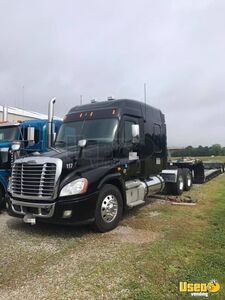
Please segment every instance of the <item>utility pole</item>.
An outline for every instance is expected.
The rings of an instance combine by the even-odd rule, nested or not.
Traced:
[[[144,83],[144,101],[146,105],[146,103],[147,99],[146,101],[147,92],[146,83]]]
[[[22,107],[24,110],[24,86],[22,86]]]
[[[80,105],[82,105],[83,100],[83,96],[81,94],[80,96]]]
[[[146,115],[147,101],[147,90],[146,83],[144,83],[144,96],[145,110],[145,121],[146,119]]]

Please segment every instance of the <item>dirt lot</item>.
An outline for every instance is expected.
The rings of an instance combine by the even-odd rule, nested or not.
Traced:
[[[0,299],[83,299],[88,298],[117,299],[121,297],[125,297],[129,295],[127,288],[116,289],[130,276],[124,272],[125,267],[120,259],[126,252],[128,260],[132,257],[132,251],[136,252],[142,244],[147,244],[163,238],[163,234],[158,232],[142,229],[135,229],[125,224],[120,226],[112,232],[101,234],[95,233],[88,227],[83,227],[75,228],[67,226],[62,226],[39,224],[36,226],[31,226],[23,223],[20,219],[12,218],[5,212],[0,215],[0,235],[1,239],[0,254],[0,274],[1,278],[0,283]],[[124,223],[129,223],[129,220],[135,219],[135,215],[127,215]],[[160,215],[159,213],[153,211],[148,214],[150,218]],[[139,211],[146,210],[146,206],[139,209]],[[124,253],[121,257],[120,253]]]
[[[15,299],[147,299],[182,299],[177,290],[178,281],[187,278],[206,280],[214,278],[223,282],[224,270],[220,265],[225,265],[224,253],[221,245],[218,250],[219,239],[217,239],[216,252],[216,258],[214,258],[215,251],[213,247],[215,235],[210,236],[212,212],[215,207],[215,200],[224,189],[225,177],[223,175],[212,181],[201,186],[195,186],[190,195],[198,200],[198,204],[193,207],[179,207],[166,203],[150,203],[128,213],[118,228],[111,232],[104,234],[95,233],[88,227],[75,228],[71,227],[41,224],[33,226],[25,224],[19,219],[9,217],[6,213],[0,214],[0,300]],[[207,259],[212,262],[219,260],[221,271],[207,263]],[[208,259],[204,258],[208,246]],[[220,235],[225,235],[223,230]],[[204,261],[202,269],[202,258]]]

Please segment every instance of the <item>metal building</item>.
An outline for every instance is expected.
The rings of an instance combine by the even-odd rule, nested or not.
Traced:
[[[8,116],[8,120],[9,122],[13,122],[22,121],[30,119],[47,119],[48,117],[47,115],[31,111],[27,111],[19,108],[13,107],[7,107]],[[0,105],[0,121],[3,121],[3,116],[4,106]]]

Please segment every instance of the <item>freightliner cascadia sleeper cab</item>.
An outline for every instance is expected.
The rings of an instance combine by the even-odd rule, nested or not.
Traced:
[[[51,151],[18,159],[14,162],[8,193],[8,210],[10,215],[23,218],[25,222],[33,224],[37,221],[71,224],[92,223],[97,230],[103,232],[110,230],[116,227],[126,209],[145,203],[146,197],[167,190],[174,194],[181,194],[184,189],[190,189],[192,182],[191,172],[186,168],[182,170],[176,166],[167,168],[167,146],[165,118],[161,111],[138,101],[123,99],[121,100],[113,100],[74,107],[68,112],[60,129],[54,147]]]

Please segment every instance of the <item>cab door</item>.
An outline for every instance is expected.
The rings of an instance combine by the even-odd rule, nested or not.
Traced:
[[[132,142],[132,125],[135,124],[139,124],[140,127],[140,119],[138,118],[133,117],[129,116],[124,116],[120,132],[120,156],[122,164],[126,167],[126,171],[125,172],[127,179],[138,178],[140,174],[141,167],[139,155],[139,148],[140,148],[138,144],[134,145]]]

